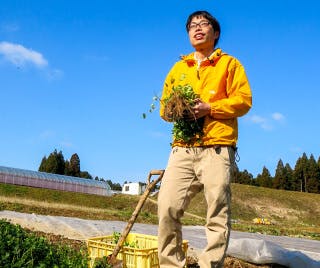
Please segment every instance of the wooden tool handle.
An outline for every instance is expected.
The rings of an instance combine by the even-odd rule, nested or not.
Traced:
[[[130,218],[126,227],[122,233],[115,248],[114,249],[112,254],[109,259],[110,263],[111,264],[116,262],[116,258],[122,246],[136,219],[144,203],[151,191],[155,186],[162,178],[164,173],[164,170],[151,170],[149,174],[148,179],[148,183],[145,191],[141,197],[140,198],[135,210]],[[159,175],[158,178],[150,182],[150,179],[152,175]]]

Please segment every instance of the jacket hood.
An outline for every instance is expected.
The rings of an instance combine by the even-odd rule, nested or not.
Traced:
[[[215,65],[217,61],[221,58],[222,55],[226,55],[226,53],[222,52],[223,51],[219,48],[217,48],[207,59],[201,62],[201,66]],[[194,56],[195,52],[193,52],[187,55],[182,55],[180,56],[181,60],[185,62],[189,67],[193,66],[197,64],[197,61]]]

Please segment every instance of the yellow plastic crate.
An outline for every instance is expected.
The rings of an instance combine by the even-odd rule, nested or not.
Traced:
[[[117,254],[117,259],[123,260],[123,268],[159,268],[158,251],[158,240],[157,236],[148,235],[133,233],[129,233],[127,237],[125,242],[128,242],[129,244],[134,243],[135,247],[131,247],[123,246],[118,255]],[[114,235],[110,235],[108,236],[88,238],[87,243],[90,260],[89,261],[89,268],[92,268],[94,264],[96,258],[100,258],[111,255],[116,245],[113,243]],[[188,245],[188,241],[184,240],[182,245],[183,251],[187,254]]]

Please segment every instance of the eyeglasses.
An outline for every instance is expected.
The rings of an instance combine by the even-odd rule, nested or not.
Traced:
[[[198,25],[200,28],[204,28],[210,25],[211,23],[208,21],[202,21],[198,23],[191,23],[189,26],[189,30],[195,30],[197,27]]]

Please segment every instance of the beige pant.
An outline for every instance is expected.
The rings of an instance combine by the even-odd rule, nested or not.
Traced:
[[[182,247],[182,228],[180,220],[188,206],[192,198],[200,191],[204,188],[204,194],[208,205],[207,209],[206,226],[207,245],[199,257],[199,264],[201,268],[222,267],[229,239],[230,225],[230,201],[231,197],[230,184],[231,176],[234,165],[234,149],[229,146],[218,146],[216,147],[196,147],[190,148],[178,147],[174,147],[171,152],[168,163],[161,185],[158,200],[158,214],[159,220],[158,241],[159,245],[158,247],[160,267],[163,268],[184,267],[186,260]]]

